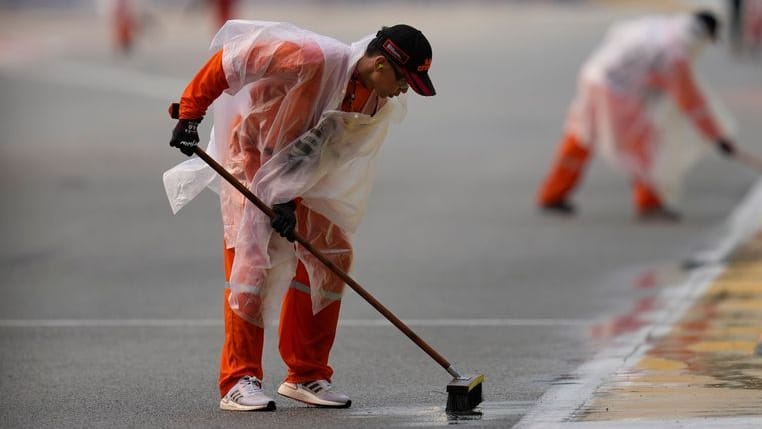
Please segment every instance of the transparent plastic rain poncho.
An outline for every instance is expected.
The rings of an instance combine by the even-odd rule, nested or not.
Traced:
[[[578,81],[577,95],[570,109],[565,132],[578,136],[584,144],[600,150],[604,158],[617,169],[654,187],[669,206],[679,205],[683,178],[686,172],[707,150],[706,137],[699,134],[690,118],[691,114],[680,109],[671,93],[682,83],[677,69],[678,65],[691,65],[705,44],[692,17],[683,15],[646,17],[612,26],[603,43],[583,66]],[[735,126],[727,110],[693,72],[693,79],[706,102],[707,114],[718,124],[723,136],[732,137]]]
[[[391,121],[400,122],[406,111],[404,96],[381,100],[372,93],[367,106],[372,103],[375,115],[338,111],[356,62],[362,57],[372,36],[348,46],[335,40],[283,23],[238,20],[228,22],[213,39],[211,51],[223,48],[223,67],[230,88],[214,102],[214,125],[207,152],[268,205],[287,202],[299,198],[297,231],[343,270],[349,271],[352,260],[352,238],[365,212],[374,176],[376,158]],[[276,305],[294,275],[298,259],[304,264],[310,280],[314,313],[342,297],[344,283],[301,246],[290,243],[271,230],[269,218],[196,157],[164,173],[164,185],[175,213],[207,186],[219,192],[226,246],[236,250],[230,281],[230,304],[234,312],[251,323],[262,327],[267,317],[266,311]]]

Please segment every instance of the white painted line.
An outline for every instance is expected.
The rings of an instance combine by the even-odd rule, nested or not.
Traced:
[[[9,328],[56,328],[103,327],[191,327],[222,326],[222,321],[219,319],[5,319],[0,321],[0,327]]]
[[[350,418],[358,420],[369,420],[382,419],[387,425],[399,428],[410,427],[441,427],[445,425],[463,425],[470,426],[484,424],[488,422],[501,421],[523,414],[533,405],[533,401],[510,401],[494,402],[484,401],[471,413],[456,415],[447,413],[444,406],[418,406],[414,405],[393,407],[361,408],[346,412]],[[362,427],[361,423],[349,426]],[[390,419],[394,423],[389,423]]]
[[[710,249],[697,254],[690,260],[700,263],[715,263],[720,262],[727,258],[734,249],[762,227],[762,180],[758,180],[752,188],[747,194],[743,203],[737,207],[729,217],[724,228],[724,236],[722,240]]]
[[[709,254],[712,258],[704,260],[707,265],[694,270],[682,285],[664,288],[658,300],[665,303],[664,307],[650,317],[653,322],[636,332],[621,338],[610,348],[600,352],[590,361],[579,367],[572,375],[573,382],[554,386],[546,391],[535,406],[513,427],[517,429],[538,428],[581,429],[617,427],[635,429],[658,428],[704,428],[725,427],[759,428],[762,417],[715,418],[682,420],[677,418],[661,421],[646,420],[636,421],[574,422],[570,420],[592,400],[593,393],[617,371],[624,370],[638,363],[649,347],[648,338],[663,336],[683,315],[725,269],[724,260],[737,246],[745,241],[760,228],[762,217],[762,178],[755,185],[729,218],[727,225],[727,234]]]
[[[411,327],[539,327],[548,326],[552,327],[567,326],[591,326],[597,322],[593,320],[577,319],[499,319],[492,318],[488,319],[413,319],[403,320],[404,323]],[[341,326],[355,327],[374,326],[393,326],[390,322],[385,319],[347,319],[339,321]]]
[[[0,319],[0,327],[11,328],[60,328],[93,327],[211,327],[222,326],[222,319]],[[411,319],[403,321],[410,327],[552,327],[577,326],[592,326],[597,321],[580,319],[493,319]],[[385,319],[340,319],[340,326],[349,328],[360,327],[392,327],[391,323]],[[273,321],[269,324],[277,325],[277,321]]]
[[[666,305],[652,316],[657,321],[631,334],[618,338],[613,346],[600,352],[590,361],[579,367],[571,376],[572,383],[566,380],[564,384],[551,387],[538,401],[537,406],[524,416],[514,429],[561,427],[591,400],[596,389],[622,368],[637,363],[647,350],[644,345],[649,337],[658,335],[660,331],[667,331],[687,310],[693,302],[712,282],[723,271],[722,267],[704,267],[693,272],[688,281],[678,287],[666,287],[659,300]]]
[[[91,64],[68,61],[59,61],[33,70],[21,69],[15,70],[18,78],[37,80],[98,91],[114,92],[123,94],[139,96],[164,101],[177,100],[189,81],[161,75],[156,75],[136,70],[132,70],[105,65]]]
[[[717,417],[659,420],[636,420],[601,421],[591,422],[567,422],[552,424],[544,424],[540,427],[544,429],[609,429],[613,428],[620,429],[716,429],[720,428],[725,429],[757,429],[762,428],[762,417],[752,417]]]

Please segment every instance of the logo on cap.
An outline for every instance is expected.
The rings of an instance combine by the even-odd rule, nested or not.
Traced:
[[[407,63],[410,57],[405,51],[401,49],[389,38],[387,38],[383,45],[384,50],[393,57],[399,63],[403,65]]]
[[[419,65],[416,70],[420,72],[427,71],[430,69],[432,60],[431,58],[427,58],[422,65]]]

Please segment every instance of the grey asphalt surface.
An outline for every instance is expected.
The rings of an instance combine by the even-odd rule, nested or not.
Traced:
[[[576,199],[582,211],[574,220],[543,216],[532,206],[536,189],[550,163],[580,65],[612,20],[648,11],[610,7],[600,3],[448,3],[442,8],[391,3],[356,6],[305,2],[289,6],[247,4],[242,17],[289,21],[348,42],[393,22],[408,22],[424,30],[434,47],[432,74],[439,95],[426,99],[409,95],[407,120],[393,129],[384,148],[367,216],[356,238],[356,265],[353,276],[402,319],[516,319],[516,326],[413,326],[417,333],[465,369],[486,374],[485,401],[480,415],[454,421],[443,413],[449,376],[406,338],[390,326],[342,325],[331,357],[336,383],[354,399],[349,410],[321,410],[280,399],[275,413],[233,413],[219,411],[216,378],[222,335],[222,292],[221,231],[215,194],[207,192],[176,216],[172,216],[161,183],[161,173],[184,158],[166,145],[173,125],[165,109],[206,58],[212,19],[197,12],[155,11],[155,22],[130,58],[118,58],[110,50],[106,23],[89,11],[0,10],[0,189],[3,244],[0,248],[0,427],[314,427],[439,427],[455,424],[477,427],[511,427],[551,385],[570,381],[565,377],[611,339],[591,336],[591,327],[627,314],[640,300],[681,279],[680,261],[716,240],[724,220],[757,177],[739,166],[711,154],[687,176],[683,223],[645,224],[633,220],[627,181],[596,159]],[[740,144],[762,154],[762,76],[760,62],[734,60],[722,45],[701,59],[699,69],[737,118]],[[277,354],[275,328],[269,328],[265,354],[266,388],[272,393],[286,372]],[[343,320],[379,319],[373,309],[349,291],[341,312]],[[109,326],[100,319],[189,320],[188,324]],[[45,326],[42,321],[80,320],[84,326]]]

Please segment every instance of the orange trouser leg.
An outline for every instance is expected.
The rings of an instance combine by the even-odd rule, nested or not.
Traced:
[[[264,329],[249,323],[234,313],[230,307],[228,299],[230,291],[227,287],[224,294],[224,322],[225,338],[221,353],[220,371],[218,383],[222,397],[234,386],[241,377],[248,375],[262,379],[263,375],[262,364],[262,354],[264,342]],[[226,281],[229,281],[235,253],[233,249],[225,249],[224,254]]]
[[[661,199],[655,190],[647,184],[639,180],[635,180],[633,187],[633,198],[635,207],[638,213],[642,213],[649,210],[661,207],[662,205]]]
[[[332,303],[318,313],[313,316],[311,298],[309,292],[309,280],[305,269],[300,262],[292,287],[288,290],[282,305],[279,328],[279,349],[281,356],[288,368],[286,381],[294,383],[302,383],[313,380],[324,379],[330,381],[333,373],[332,369],[328,364],[329,355],[335,338],[340,309],[340,300]]]
[[[633,180],[633,201],[636,211],[641,214],[652,209],[660,208],[662,204],[661,198],[656,190],[646,182],[636,177]],[[648,144],[651,139],[651,132],[650,128],[643,129],[643,134],[633,136],[633,141],[630,146],[631,150],[631,155],[643,166],[651,166],[653,153]]]
[[[554,163],[545,181],[540,188],[537,199],[538,205],[546,205],[556,203],[565,200],[570,192],[574,189],[581,177],[590,155],[590,149],[584,147],[576,137],[568,133],[564,135],[558,150]]]

